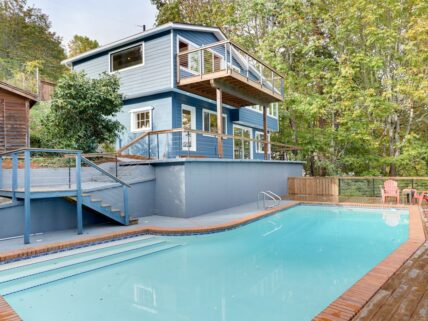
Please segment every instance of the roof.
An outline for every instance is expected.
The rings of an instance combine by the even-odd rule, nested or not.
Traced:
[[[173,30],[186,30],[195,31],[210,32],[214,33],[219,40],[226,40],[227,38],[221,29],[217,27],[210,27],[190,24],[170,22],[148,30],[129,36],[97,48],[86,52],[71,58],[62,61],[62,65],[63,64],[70,66],[74,62],[94,55],[100,53],[104,51],[110,50],[115,48],[140,39],[166,31]]]
[[[2,89],[6,91],[8,91],[16,95],[26,98],[30,100],[30,106],[34,105],[38,100],[38,96],[30,92],[24,90],[20,88],[14,86],[2,81],[0,81],[0,89]]]

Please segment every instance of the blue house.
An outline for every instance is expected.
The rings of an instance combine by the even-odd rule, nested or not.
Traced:
[[[188,157],[246,159],[271,159],[271,150],[269,140],[270,133],[278,130],[278,102],[283,100],[283,78],[273,69],[243,49],[229,41],[219,28],[175,23],[169,23],[117,41],[66,60],[65,64],[75,71],[83,71],[90,77],[97,77],[104,72],[118,75],[120,79],[124,102],[123,109],[117,116],[126,129],[117,142],[117,149],[123,154],[131,154],[137,157],[153,159]]]

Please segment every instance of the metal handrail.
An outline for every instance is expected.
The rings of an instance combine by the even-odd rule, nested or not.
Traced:
[[[269,190],[265,192],[269,194],[270,194],[278,200],[278,204],[279,206],[282,199],[279,195]]]
[[[63,149],[54,149],[34,148],[21,148],[19,149],[13,150],[0,153],[0,156],[5,156],[13,154],[22,153],[26,151],[33,152],[55,153],[68,154],[77,154],[83,152],[79,150]]]
[[[117,154],[120,155],[126,150],[140,141],[146,137],[156,135],[162,134],[177,133],[181,133],[186,132],[194,134],[198,134],[215,137],[220,136],[216,133],[208,132],[200,130],[180,128],[172,128],[174,129],[160,130],[146,132],[137,137],[130,142],[124,146],[117,150]],[[244,141],[254,142],[263,144],[267,144],[271,146],[275,146],[285,148],[288,150],[301,150],[303,147],[269,141],[263,140],[259,140],[252,138],[248,138],[244,137],[225,134],[219,135],[224,139],[234,139]]]
[[[271,195],[264,191],[260,191],[258,195],[258,200],[257,205],[259,208],[260,199],[260,195],[263,195],[263,207],[264,209],[271,208],[277,206],[276,202],[278,201]],[[270,198],[274,203],[274,204],[270,206],[266,206],[266,196]]]
[[[128,184],[122,180],[111,174],[107,171],[97,165],[93,162],[82,156],[81,159],[83,162],[87,164],[96,169],[102,173],[120,184],[124,186],[130,187],[132,186]]]

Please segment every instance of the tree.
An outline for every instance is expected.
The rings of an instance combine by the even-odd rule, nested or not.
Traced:
[[[113,143],[122,130],[122,125],[113,117],[121,110],[122,104],[122,97],[119,91],[119,80],[115,75],[103,74],[97,79],[90,79],[82,72],[80,73],[74,72],[65,75],[60,79],[53,95],[51,103],[50,111],[43,121],[43,125],[46,130],[47,146],[53,148],[60,148],[77,149],[86,152],[94,152],[100,144],[109,143]]]
[[[61,38],[54,33],[50,31],[51,25],[48,16],[35,7],[29,7],[26,0],[0,0],[0,58],[2,65],[10,63],[14,64],[18,63],[25,64],[27,63],[38,64],[41,76],[55,81],[66,69],[66,68],[59,63],[66,57],[63,49],[61,46]]]
[[[85,52],[99,47],[99,44],[97,40],[93,40],[86,36],[76,35],[75,34],[68,44],[68,57],[70,58]]]
[[[159,10],[156,23],[174,21],[221,26],[231,39],[248,48],[285,75],[285,100],[280,109],[280,131],[271,137],[275,140],[302,146],[308,172],[314,175],[350,174],[355,175],[428,175],[428,169],[428,70],[428,3],[423,0],[388,0],[384,1],[354,0],[308,0],[214,0],[212,8],[203,0],[182,1],[178,0],[153,1]],[[173,6],[174,11],[168,11]]]

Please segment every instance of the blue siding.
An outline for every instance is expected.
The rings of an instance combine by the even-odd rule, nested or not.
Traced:
[[[152,130],[157,130],[172,129],[172,99],[170,93],[169,93],[128,100],[125,101],[121,112],[117,115],[117,119],[124,125],[125,129],[117,143],[118,148],[125,145],[138,136],[142,134],[142,132],[136,133],[131,133],[131,110],[146,107],[153,107],[152,112]],[[144,140],[130,148],[130,152],[134,154],[146,154],[148,141]],[[159,143],[162,150],[168,148],[165,134],[160,139]],[[157,143],[156,141],[151,143]]]
[[[117,72],[116,74],[120,77],[121,91],[125,96],[130,96],[134,97],[152,92],[171,88],[172,83],[171,78],[172,67],[171,52],[171,33],[169,32],[158,36],[140,40],[134,43],[144,42],[144,65]],[[73,68],[77,71],[85,71],[89,77],[93,78],[98,77],[101,72],[109,72],[109,55],[111,51],[107,51],[92,58],[79,61],[74,63]],[[121,47],[117,47],[114,51],[120,49]],[[132,44],[128,44],[122,47],[126,47]]]
[[[232,114],[232,118],[236,123],[260,129],[263,129],[263,114],[249,108],[239,108],[241,109],[234,110]],[[278,123],[277,119],[270,116],[267,117],[268,125],[268,131],[279,131]]]

